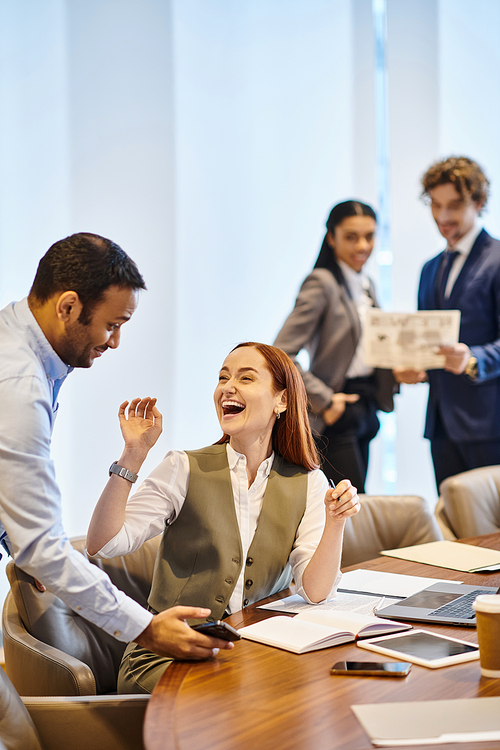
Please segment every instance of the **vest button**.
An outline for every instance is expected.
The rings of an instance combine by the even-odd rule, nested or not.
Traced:
[[[249,579],[247,579],[247,581],[245,582],[245,586],[248,590],[253,584],[253,580]]]
[[[244,607],[248,606],[249,602],[249,601],[250,600],[247,599],[243,600],[243,605]]]
[[[249,566],[251,566],[252,565],[254,561],[252,557],[248,557],[246,561],[246,565]]]
[[[215,597],[215,599],[217,602],[222,603],[225,601],[224,597],[220,596]]]

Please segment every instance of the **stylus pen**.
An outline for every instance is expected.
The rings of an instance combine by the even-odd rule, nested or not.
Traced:
[[[328,480],[328,481],[331,488],[334,489],[336,488],[336,486],[335,482],[331,479]]]

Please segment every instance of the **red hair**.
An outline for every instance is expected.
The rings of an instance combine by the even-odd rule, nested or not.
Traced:
[[[266,366],[272,377],[275,392],[286,390],[287,402],[286,411],[281,414],[281,418],[276,420],[272,432],[272,446],[274,451],[278,453],[287,461],[302,466],[309,471],[319,468],[319,458],[309,424],[307,412],[307,397],[304,384],[301,376],[293,362],[283,350],[270,345],[254,342],[245,342],[237,345],[232,351],[244,347],[253,347],[265,358]],[[216,444],[222,444],[229,441],[229,435],[225,434]]]

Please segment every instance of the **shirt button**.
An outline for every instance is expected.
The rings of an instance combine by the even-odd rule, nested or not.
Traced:
[[[245,586],[248,590],[253,584],[253,580],[249,579],[245,582]]]
[[[113,634],[115,638],[119,638],[121,635],[121,631],[119,630],[115,630]]]
[[[249,566],[251,566],[252,565],[254,561],[252,557],[248,557],[246,561],[246,565]]]
[[[248,606],[249,602],[249,601],[250,600],[247,599],[243,600],[243,605],[244,607]]]
[[[79,605],[78,604],[75,608],[76,611],[81,611],[82,607]]]

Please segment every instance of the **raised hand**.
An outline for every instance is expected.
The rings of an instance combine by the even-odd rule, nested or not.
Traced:
[[[126,448],[137,449],[147,452],[151,449],[158,439],[162,431],[162,415],[156,407],[157,398],[145,397],[147,398],[135,398],[131,402],[125,401],[120,405],[118,412],[122,434],[125,440]]]

